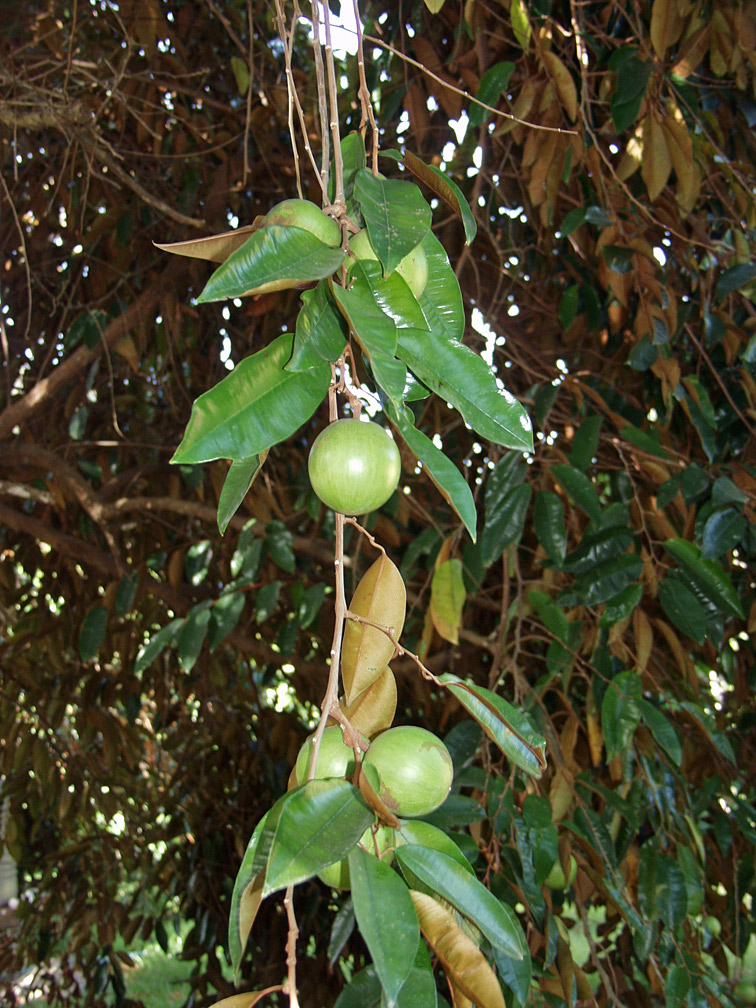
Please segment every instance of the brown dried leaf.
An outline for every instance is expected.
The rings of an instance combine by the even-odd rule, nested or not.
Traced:
[[[351,704],[342,703],[342,712],[356,730],[370,738],[391,726],[396,711],[397,701],[396,679],[388,665],[373,683],[355,697]]]
[[[672,167],[672,163],[665,135],[661,125],[653,113],[649,111],[643,122],[643,157],[641,165],[641,174],[647,189],[650,201],[654,202],[662,192],[668,180]]]
[[[347,704],[351,706],[359,694],[379,678],[394,653],[395,647],[393,641],[379,626],[389,629],[394,640],[398,639],[404,624],[406,608],[406,590],[399,570],[386,555],[382,554],[368,570],[357,587],[350,605],[350,612],[377,625],[372,626],[350,619],[345,626],[342,650],[341,670]]]
[[[651,13],[650,36],[653,48],[659,58],[664,59],[666,50],[676,42],[681,36],[685,21],[679,14],[676,0],[655,0]]]
[[[451,984],[480,1008],[505,1008],[505,1003],[497,978],[477,945],[461,931],[452,914],[431,897],[415,890],[410,890],[422,933],[437,955]]]
[[[242,246],[252,232],[258,230],[259,226],[256,220],[253,224],[244,226],[237,229],[198,239],[191,239],[170,243],[152,243],[159,249],[179,255],[210,261],[222,263],[235,251]]]
[[[578,100],[577,90],[571,74],[565,65],[553,51],[545,51],[542,56],[548,72],[555,84],[558,97],[571,122],[577,120]],[[656,8],[656,2],[653,7]]]

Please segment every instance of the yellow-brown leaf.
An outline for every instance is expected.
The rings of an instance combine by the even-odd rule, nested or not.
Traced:
[[[663,60],[667,49],[679,39],[684,25],[684,19],[679,15],[676,0],[654,0],[651,15],[650,34],[652,45],[658,57]]]
[[[411,889],[410,894],[416,910],[422,933],[433,949],[441,963],[447,976],[454,987],[480,1008],[505,1008],[505,1002],[498,982],[494,973],[480,950],[469,937],[462,932],[451,913],[426,894]]]
[[[567,68],[555,53],[546,50],[543,54],[544,63],[555,84],[558,97],[571,122],[574,122],[577,118],[578,101],[577,90],[572,76]]]
[[[347,704],[351,705],[361,693],[380,677],[396,649],[392,639],[397,640],[403,628],[406,608],[406,591],[400,572],[386,555],[382,554],[368,570],[360,581],[350,605],[350,612],[369,621],[373,626],[350,619],[345,626],[342,650],[341,670]],[[384,627],[390,631],[390,637],[379,627]]]
[[[643,158],[641,166],[641,173],[651,202],[655,201],[661,193],[666,185],[672,168],[672,164],[664,132],[653,112],[649,112],[644,119],[643,128]]]
[[[397,706],[397,690],[395,678],[388,665],[374,682],[355,697],[351,704],[342,704],[342,711],[356,730],[370,738],[391,726]]]

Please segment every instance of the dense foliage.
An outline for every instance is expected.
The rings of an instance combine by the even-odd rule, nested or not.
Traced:
[[[756,384],[753,97],[756,5],[659,0],[628,9],[612,4],[444,3],[363,8],[370,85],[385,147],[411,153],[447,172],[468,198],[479,232],[468,248],[464,223],[441,203],[433,221],[463,289],[467,338],[529,408],[537,434],[533,453],[503,452],[480,440],[436,396],[417,406],[417,423],[466,472],[480,515],[475,546],[435,486],[404,456],[403,488],[368,524],[400,567],[409,590],[405,639],[432,672],[470,676],[528,712],[547,740],[547,769],[539,780],[522,774],[466,727],[458,701],[429,687],[408,658],[394,660],[401,715],[447,737],[457,768],[454,801],[440,824],[454,832],[494,894],[517,909],[533,959],[533,982],[503,974],[507,995],[522,1003],[720,1005],[732,994],[754,923],[754,540]],[[152,246],[244,226],[296,191],[283,53],[271,3],[60,3],[15,5],[0,29],[2,181],[0,321],[3,350],[0,596],[0,767],[12,817],[5,839],[22,872],[21,931],[0,949],[3,972],[69,952],[85,967],[90,998],[121,990],[117,939],[164,935],[174,919],[193,922],[182,954],[195,961],[198,999],[234,992],[222,963],[232,883],[254,825],[280,795],[322,698],[332,626],[333,519],[309,490],[306,454],[328,411],[270,453],[250,493],[221,538],[215,514],[229,464],[169,466],[196,397],[293,325],[300,292],[275,290],[244,301],[193,304],[210,275],[207,263],[162,255]],[[298,895],[303,1006],[333,1005],[345,962],[355,972],[366,960],[361,940],[332,934],[334,894],[314,880]],[[245,990],[279,984],[285,971],[286,918],[273,900],[262,904],[243,969]],[[302,22],[292,70],[313,143],[318,139],[314,60]],[[360,126],[355,59],[343,64],[343,135]],[[433,573],[449,559],[461,562],[465,599],[458,607]],[[372,561],[359,536],[347,534],[348,588]],[[556,859],[579,868],[566,893],[543,885]],[[305,151],[298,150],[307,196],[320,201]],[[381,159],[381,171],[399,178],[396,162]]]

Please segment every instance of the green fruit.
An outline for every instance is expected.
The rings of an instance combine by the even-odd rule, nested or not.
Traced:
[[[733,994],[735,998],[745,1005],[751,1005],[756,1004],[756,985],[753,981],[747,980],[741,980],[735,986],[733,990]]]
[[[545,885],[549,888],[555,890],[562,890],[568,888],[575,880],[577,873],[577,863],[574,856],[570,855],[570,862],[569,877],[566,879],[560,860],[555,862],[545,880]]]
[[[721,932],[721,923],[719,919],[713,916],[707,916],[703,918],[703,925],[712,937],[717,938]]]
[[[360,846],[370,854],[377,857],[379,856],[389,864],[393,858],[393,849],[396,845],[395,830],[389,827],[379,827],[374,834],[371,828],[365,831],[359,842]],[[340,861],[328,866],[318,873],[318,877],[326,884],[336,889],[349,890],[351,886],[348,859]],[[387,851],[391,852],[384,858],[383,856]]]
[[[264,218],[264,225],[296,226],[311,233],[325,244],[331,247],[339,247],[342,241],[341,229],[334,219],[329,217],[314,203],[307,200],[289,199],[281,202],[272,208]]]
[[[355,759],[353,749],[344,742],[341,728],[337,726],[326,727],[323,735],[318,755],[315,778],[319,779],[337,777],[347,777],[353,774],[355,767]],[[296,779],[298,784],[303,784],[307,781],[310,767],[312,751],[312,736],[305,741],[298,754],[295,767]]]
[[[425,288],[428,276],[428,264],[426,254],[422,246],[418,245],[400,261],[396,268],[396,272],[405,280],[416,298],[420,296]],[[352,238],[349,243],[349,249],[357,260],[379,260],[370,241],[367,230],[363,229]]]
[[[391,811],[404,818],[414,818],[429,814],[443,803],[451,788],[453,773],[451,757],[443,742],[427,730],[414,726],[402,726],[384,731],[372,742],[364,759],[364,763],[377,769],[380,781],[379,797]]]
[[[396,488],[401,472],[401,462],[398,448],[385,429],[377,424],[353,419],[343,419],[330,424],[315,439],[309,455],[308,470],[313,490],[324,504],[335,511],[350,515],[359,515],[375,510],[387,501]]]

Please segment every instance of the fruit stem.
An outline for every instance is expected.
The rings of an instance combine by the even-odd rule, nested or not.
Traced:
[[[294,913],[293,902],[293,886],[289,886],[286,891],[284,899],[284,905],[286,909],[288,922],[288,933],[286,945],[287,959],[287,978],[284,988],[289,1000],[289,1008],[299,1008],[296,981],[296,943],[299,931]]]
[[[325,694],[321,707],[321,718],[312,739],[312,756],[308,780],[314,780],[321,741],[330,714],[338,705],[339,669],[344,626],[347,610],[344,582],[344,515],[335,511],[335,553],[334,557],[335,579],[335,616],[334,631],[330,655],[329,675]]]

